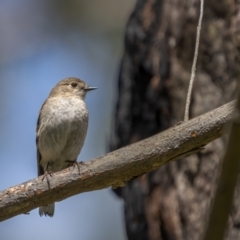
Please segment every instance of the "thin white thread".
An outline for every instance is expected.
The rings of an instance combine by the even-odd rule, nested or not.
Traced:
[[[195,49],[193,62],[191,72],[191,76],[190,80],[189,85],[186,102],[185,110],[184,121],[188,121],[189,119],[189,112],[191,100],[192,90],[194,82],[196,70],[196,65],[197,61],[198,53],[200,38],[201,27],[202,23],[203,13],[204,0],[200,0],[200,14],[197,28],[197,32]]]

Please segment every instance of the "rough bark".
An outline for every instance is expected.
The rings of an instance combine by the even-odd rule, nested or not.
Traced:
[[[138,0],[126,26],[125,49],[121,63],[118,85],[119,96],[116,108],[115,127],[110,144],[110,149],[112,150],[143,139],[163,130],[183,119],[184,108],[196,36],[196,29],[199,12],[199,2],[195,0],[191,1],[161,0]],[[125,219],[127,234],[129,240],[141,239],[146,240],[194,240],[199,238],[203,228],[215,188],[218,171],[225,148],[226,140],[222,138],[213,142],[202,152],[180,161],[168,164],[153,173],[144,176],[140,179],[129,182],[126,187],[120,188],[114,191],[124,200]],[[205,1],[204,14],[197,70],[197,74],[191,111],[191,117],[197,116],[233,99],[236,91],[237,80],[240,76],[239,60],[240,34],[240,2],[223,0],[219,1]],[[240,209],[237,204],[240,200],[240,195],[237,190],[231,221],[226,239],[240,239]]]

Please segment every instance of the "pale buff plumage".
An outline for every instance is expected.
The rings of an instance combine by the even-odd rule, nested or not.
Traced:
[[[37,149],[38,171],[38,175],[48,174],[50,172],[56,172],[68,167],[71,164],[75,163],[84,143],[88,126],[88,111],[85,104],[84,99],[87,92],[96,88],[89,88],[82,80],[75,78],[68,78],[59,82],[52,90],[48,98],[44,103],[40,111],[40,112],[37,124]],[[44,215],[53,216],[54,212],[54,203],[39,208],[39,212],[40,216]]]

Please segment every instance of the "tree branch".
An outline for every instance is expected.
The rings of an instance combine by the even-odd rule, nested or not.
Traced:
[[[80,175],[77,168],[73,169],[72,167],[53,174],[53,177],[49,177],[50,185],[49,189],[46,179],[42,182],[42,176],[10,188],[0,192],[0,221],[4,220],[22,213],[25,213],[35,208],[55,201],[59,201],[71,196],[81,193],[106,188],[111,186],[114,187],[122,186],[128,181],[160,167],[170,161],[180,159],[201,150],[201,147],[221,136],[225,129],[224,125],[232,119],[235,101],[233,101],[212,111],[191,120],[175,126],[167,130],[149,138],[134,144],[132,144],[113,152],[90,161],[81,166],[81,171]]]

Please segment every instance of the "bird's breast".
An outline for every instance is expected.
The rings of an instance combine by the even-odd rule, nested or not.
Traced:
[[[88,112],[85,104],[83,100],[82,100],[77,97],[58,97],[50,99],[49,98],[49,102],[47,102],[42,111],[42,116],[41,122],[44,123],[44,122],[49,125],[52,125],[57,128],[65,127],[77,124],[77,123],[85,125],[88,121]]]
[[[54,160],[60,156],[65,159],[68,160],[76,159],[83,145],[85,138],[87,130],[88,124],[88,112],[84,101],[76,97],[69,97],[65,98],[57,97],[48,100],[42,108],[40,125],[38,130],[39,142],[39,149],[44,159],[50,159]]]

